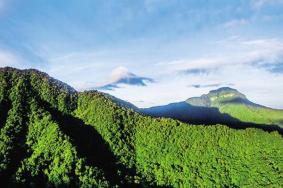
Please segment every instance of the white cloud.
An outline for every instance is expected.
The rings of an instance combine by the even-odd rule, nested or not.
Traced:
[[[98,87],[102,87],[116,82],[125,77],[129,77],[127,76],[133,73],[130,73],[128,69],[126,67],[120,66],[115,68],[111,71],[109,78],[105,81],[103,82],[99,82],[97,83],[92,85],[92,86],[84,88],[86,89]]]
[[[167,72],[180,72],[188,70],[197,69],[205,69],[212,70],[226,66],[232,66],[244,64],[249,65],[257,63],[272,64],[278,63],[283,56],[283,42],[279,40],[275,39],[267,39],[245,40],[237,38],[234,40],[230,39],[226,41],[218,42],[214,45],[216,49],[222,49],[221,52],[217,52],[213,55],[203,57],[195,59],[186,59],[176,60],[172,62],[167,62]]]
[[[114,82],[118,80],[123,77],[127,76],[129,73],[130,75],[130,73],[127,68],[121,66],[119,67],[118,67],[113,70],[112,70],[110,78],[110,82]]]
[[[147,86],[148,83],[152,83],[153,81],[153,79],[145,77],[139,76],[129,71],[127,68],[121,66],[112,70],[110,77],[108,81],[101,84],[96,85],[96,87],[95,88],[99,90],[111,90],[122,87],[121,86],[121,85],[125,86],[126,85],[145,86]]]

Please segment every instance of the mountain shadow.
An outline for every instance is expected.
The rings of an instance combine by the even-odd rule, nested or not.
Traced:
[[[60,126],[60,130],[65,134],[70,137],[72,143],[76,148],[80,157],[85,158],[88,165],[92,166],[96,166],[101,169],[102,169],[106,178],[112,185],[114,188],[116,184],[123,187],[135,187],[135,185],[129,183],[124,181],[125,180],[123,176],[127,174],[135,174],[134,170],[130,171],[120,164],[118,164],[118,161],[115,156],[111,151],[106,142],[93,126],[85,124],[82,120],[71,115],[63,113],[53,108],[46,102],[41,100],[40,102],[43,107],[51,113],[53,120],[57,122]],[[119,176],[119,171],[121,173]]]
[[[2,101],[0,104],[0,128],[4,127],[6,120],[8,116],[8,112],[11,108],[11,103],[8,101]]]
[[[154,117],[163,117],[175,119],[186,123],[200,125],[210,125],[221,124],[226,125],[231,128],[237,129],[254,128],[258,128],[268,132],[277,131],[283,136],[283,130],[276,125],[271,125],[243,122],[238,119],[233,117],[228,114],[220,112],[218,108],[214,107],[195,106],[191,105],[186,102],[180,102],[178,103],[172,103],[167,105],[141,109],[140,110],[141,113]],[[238,100],[233,102],[239,102]]]

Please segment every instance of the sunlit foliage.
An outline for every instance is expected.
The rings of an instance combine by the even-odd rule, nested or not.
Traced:
[[[51,78],[46,74],[33,70],[22,71],[10,68],[0,69],[0,171],[1,185],[8,187],[14,186],[23,187],[130,187],[138,186],[145,187],[167,186],[172,187],[283,187],[283,140],[281,135],[276,132],[269,133],[262,130],[253,128],[240,130],[229,128],[223,125],[207,126],[185,124],[174,120],[163,118],[157,119],[143,116],[133,110],[121,106],[110,97],[95,91],[79,93],[63,83]]]

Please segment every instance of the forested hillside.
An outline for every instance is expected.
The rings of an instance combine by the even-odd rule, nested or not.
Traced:
[[[269,132],[253,128],[238,130],[230,128],[224,125],[189,125],[175,120],[163,118],[153,118],[141,115],[133,110],[122,105],[111,97],[96,91],[78,92],[65,84],[50,77],[46,74],[35,70],[19,70],[11,68],[1,68],[0,73],[0,170],[1,185],[8,187],[14,186],[19,187],[125,187],[267,187],[283,187],[283,138],[277,131]]]

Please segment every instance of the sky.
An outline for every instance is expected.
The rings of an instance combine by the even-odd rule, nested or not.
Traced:
[[[72,86],[80,91],[92,89],[97,89],[132,103],[140,107],[147,107],[166,104],[183,100],[206,93],[213,89],[226,86],[234,88],[245,94],[251,101],[274,108],[283,108],[283,0],[134,0],[59,0],[0,0],[0,67],[9,66],[20,68],[36,68]]]

